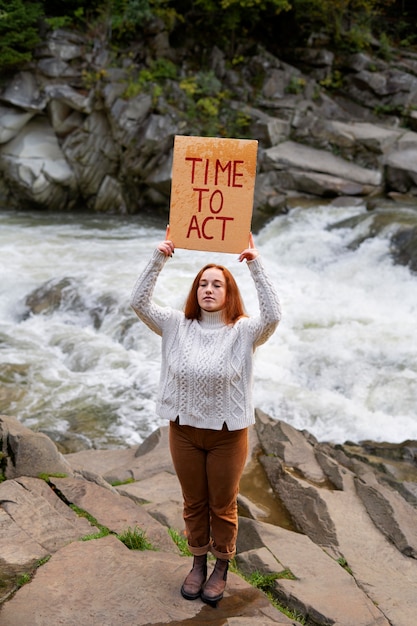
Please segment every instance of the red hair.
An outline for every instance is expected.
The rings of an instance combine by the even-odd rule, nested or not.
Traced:
[[[246,315],[240,292],[236,282],[233,276],[229,270],[223,266],[215,264],[206,264],[198,273],[194,280],[187,298],[184,309],[184,314],[187,319],[201,319],[201,308],[198,303],[197,292],[202,275],[207,269],[219,269],[223,273],[226,285],[226,297],[225,306],[222,311],[223,319],[226,324],[233,324],[240,318]]]

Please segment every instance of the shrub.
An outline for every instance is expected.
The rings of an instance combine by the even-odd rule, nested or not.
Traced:
[[[38,25],[43,14],[43,10],[41,4],[34,2],[23,2],[23,0],[0,0],[0,70],[13,70],[26,63],[32,59],[32,52],[39,42]]]

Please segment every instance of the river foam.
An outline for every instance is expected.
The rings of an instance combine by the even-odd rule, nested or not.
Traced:
[[[137,275],[164,234],[163,224],[145,219],[76,214],[17,213],[0,212],[0,385],[20,390],[7,406],[0,405],[1,412],[17,416],[25,425],[46,430],[71,431],[89,439],[96,448],[139,443],[161,423],[155,412],[155,397],[159,373],[160,339],[140,323],[129,308],[129,298]],[[350,247],[362,227],[331,229],[327,227],[365,209],[324,206],[306,209],[294,208],[288,215],[276,217],[254,238],[282,299],[283,319],[274,336],[256,352],[254,404],[278,419],[283,419],[299,429],[307,429],[321,441],[372,440],[395,442],[417,438],[417,278],[406,267],[393,265],[389,252],[389,240],[382,236],[366,239],[356,250]],[[177,249],[160,276],[154,296],[159,302],[181,307],[194,275],[201,266],[213,259],[213,254]],[[70,287],[62,305],[52,312],[26,316],[25,298],[47,281],[69,278]],[[249,314],[257,313],[257,298],[245,264],[239,264],[235,255],[215,255],[215,260],[229,267],[239,283]]]

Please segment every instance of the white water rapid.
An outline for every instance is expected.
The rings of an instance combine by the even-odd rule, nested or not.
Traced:
[[[77,433],[98,448],[138,444],[161,423],[155,413],[155,398],[159,373],[160,339],[139,322],[129,307],[130,295],[137,275],[164,234],[164,226],[137,216],[131,218],[76,214],[13,213],[0,211],[0,413],[16,416],[27,426],[45,430]],[[371,440],[394,442],[417,438],[417,278],[406,267],[394,265],[389,254],[389,240],[383,236],[367,239],[356,251],[348,248],[361,229],[330,229],[326,227],[366,209],[323,206],[309,209],[294,208],[288,215],[275,218],[254,239],[282,299],[283,321],[274,335],[256,354],[255,406],[299,429],[307,429],[320,440],[336,442]],[[194,275],[205,262],[213,260],[213,254],[177,249],[160,276],[155,295],[159,302],[181,307]],[[67,295],[62,305],[53,311],[28,316],[24,298],[47,281],[70,278]],[[227,265],[237,278],[249,314],[257,312],[256,296],[246,265],[237,263],[236,255],[215,255],[215,260]]]

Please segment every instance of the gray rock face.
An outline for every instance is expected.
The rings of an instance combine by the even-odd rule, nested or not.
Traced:
[[[162,88],[151,83],[126,95],[143,66],[130,61],[112,68],[109,53],[99,41],[89,43],[82,35],[58,30],[50,33],[40,50],[34,66],[13,76],[0,93],[0,199],[9,207],[31,207],[56,210],[82,208],[100,212],[131,213],[152,209],[166,211],[169,203],[173,141],[176,134],[204,134],[204,129],[196,127],[187,111],[188,102],[179,80],[169,79]],[[290,55],[297,67],[283,61],[262,50],[244,60],[241,71],[228,70],[224,54],[216,47],[211,53],[212,70],[220,89],[230,91],[230,110],[236,119],[245,120],[245,133],[259,141],[258,178],[254,204],[254,222],[260,224],[272,214],[286,211],[291,197],[295,195],[321,198],[343,196],[364,198],[370,195],[398,192],[417,196],[414,152],[417,148],[417,133],[400,128],[398,116],[377,114],[378,109],[398,110],[413,129],[413,108],[417,102],[417,59],[404,55],[391,66],[361,53],[345,58],[343,85],[334,97],[321,86],[333,76],[336,62],[333,53],[323,48],[300,49]],[[166,58],[180,58],[169,46],[169,37],[162,24],[150,31],[143,57],[153,54]]]
[[[264,522],[265,509],[251,502],[243,492],[239,497],[240,513],[236,565],[240,574],[230,572],[224,599],[215,610],[198,600],[192,603],[183,599],[178,591],[191,565],[191,558],[181,556],[167,529],[183,534],[181,491],[170,460],[167,427],[156,430],[140,447],[123,450],[87,450],[65,455],[67,477],[52,476],[58,453],[46,455],[43,466],[49,482],[27,475],[38,452],[38,438],[12,418],[0,417],[2,449],[0,464],[3,473],[13,468],[13,475],[0,484],[0,625],[33,624],[33,614],[39,626],[80,624],[127,625],[219,623],[223,624],[296,625],[299,621],[316,626],[411,626],[416,613],[417,549],[417,473],[413,461],[417,444],[409,441],[400,448],[344,445],[339,447],[317,442],[313,436],[275,420],[258,410],[256,426],[250,431],[252,456],[247,463],[245,485],[259,459],[264,467],[275,498],[280,497],[290,513],[294,530]],[[118,539],[120,533],[136,527],[143,531],[155,550],[131,551]],[[269,581],[269,591],[277,602],[294,612],[291,620],[271,604],[265,595],[242,578],[255,575]],[[78,539],[94,536],[104,527],[108,533],[86,542]],[[31,582],[19,588],[18,579],[25,574]],[[17,448],[10,445],[18,432],[22,444]],[[134,481],[114,487],[109,482],[129,479]],[[74,508],[87,512],[90,521],[76,514]],[[405,484],[398,476],[402,473],[408,477]]]

